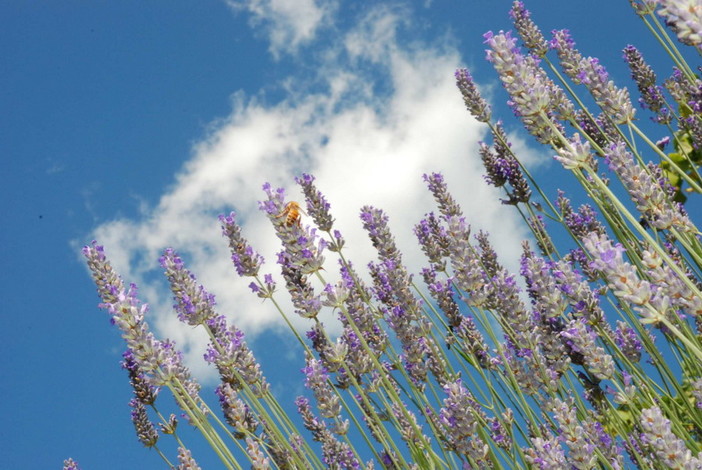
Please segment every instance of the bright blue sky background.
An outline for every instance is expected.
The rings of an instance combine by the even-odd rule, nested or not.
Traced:
[[[468,65],[494,105],[495,114],[510,121],[493,69],[484,61],[483,32],[509,28],[508,1],[371,2],[277,1],[199,1],[140,2],[126,1],[1,2],[0,11],[0,132],[2,213],[0,307],[3,316],[0,451],[4,468],[60,468],[63,458],[74,456],[84,469],[160,468],[160,459],[137,443],[129,417],[130,388],[119,363],[123,346],[106,313],[99,311],[94,287],[78,253],[96,235],[126,280],[139,282],[145,300],[153,304],[153,327],[191,349],[189,361],[200,356],[201,339],[175,324],[156,264],[160,251],[170,245],[181,251],[198,278],[217,295],[222,309],[244,329],[275,390],[290,406],[293,396],[301,392],[300,359],[288,339],[280,340],[276,314],[252,295],[232,272],[215,215],[236,208],[242,215],[248,236],[270,261],[277,247],[256,207],[262,182],[270,181],[295,193],[293,177],[311,170],[332,203],[337,220],[363,265],[371,256],[357,220],[358,208],[369,202],[387,210],[410,263],[418,269],[421,258],[408,231],[432,205],[420,177],[426,171],[443,171],[472,223],[493,233],[501,250],[513,263],[520,246],[511,237],[526,234],[481,184],[475,144],[485,130],[470,120],[453,85],[453,69]],[[526,3],[544,31],[567,26],[585,55],[596,55],[620,84],[631,86],[620,57],[622,48],[633,41],[654,64],[660,56],[626,2],[534,0]],[[541,149],[514,140],[537,173],[552,183],[562,175]],[[207,452],[195,455],[205,467]],[[194,366],[204,381],[212,376]]]

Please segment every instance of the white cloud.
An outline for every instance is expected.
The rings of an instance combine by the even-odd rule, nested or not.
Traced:
[[[368,203],[385,210],[410,270],[416,273],[423,266],[423,257],[411,229],[428,211],[434,210],[432,199],[421,178],[423,173],[441,171],[473,228],[487,230],[509,266],[515,267],[520,245],[514,239],[527,236],[516,220],[515,211],[501,205],[496,192],[484,185],[476,141],[485,138],[485,128],[470,118],[455,87],[453,72],[462,61],[456,51],[441,44],[402,44],[394,34],[401,16],[385,8],[374,9],[338,44],[330,47],[319,66],[324,93],[298,94],[269,107],[237,93],[231,115],[217,124],[207,139],[195,146],[192,159],[182,168],[155,208],[146,210],[141,220],[118,220],[98,227],[94,234],[126,281],[138,282],[143,298],[152,303],[152,323],[162,336],[177,340],[190,354],[186,357],[196,373],[203,374],[199,361],[206,339],[176,321],[164,281],[156,281],[157,259],[164,247],[173,247],[184,256],[187,266],[217,298],[219,309],[252,338],[265,329],[283,325],[271,302],[264,303],[247,289],[249,280],[238,278],[230,262],[226,241],[221,236],[216,214],[235,209],[244,227],[244,234],[267,261],[263,272],[280,273],[274,262],[279,246],[267,219],[258,211],[257,201],[265,198],[260,186],[265,182],[287,188],[289,200],[303,200],[293,178],[305,171],[317,176],[317,185],[331,203],[337,227],[346,237],[349,256],[360,272],[374,256],[358,217],[360,207]],[[390,93],[373,92],[372,82],[385,76]],[[337,266],[330,252],[325,276],[333,277]],[[310,326],[307,320],[292,318],[302,330]],[[278,298],[286,297],[281,283]],[[333,319],[324,323],[333,328]]]
[[[336,2],[325,0],[225,0],[227,4],[235,10],[245,10],[251,15],[250,23],[255,28],[260,28],[268,38],[271,53],[276,57],[282,52],[295,53],[299,46],[312,41],[321,26],[331,27],[334,12],[336,8]]]

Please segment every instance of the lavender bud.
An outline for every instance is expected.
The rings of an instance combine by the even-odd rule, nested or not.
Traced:
[[[455,75],[457,85],[463,97],[465,105],[473,117],[480,122],[489,122],[491,117],[491,111],[490,107],[480,94],[469,71],[464,68],[456,70]]]
[[[139,441],[146,447],[151,447],[155,446],[159,436],[157,430],[148,418],[145,406],[138,399],[133,399],[128,403],[133,409],[131,413],[131,418],[135,428]]]

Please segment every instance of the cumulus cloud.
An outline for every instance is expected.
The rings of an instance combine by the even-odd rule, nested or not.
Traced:
[[[367,204],[384,209],[411,272],[418,272],[424,261],[411,229],[428,211],[434,210],[432,199],[421,178],[425,172],[441,172],[474,229],[488,230],[507,265],[514,267],[519,249],[514,237],[527,237],[511,209],[500,205],[498,193],[484,185],[476,141],[485,138],[485,128],[470,118],[455,87],[453,72],[462,63],[458,52],[445,44],[409,43],[398,40],[396,31],[408,24],[403,13],[380,7],[374,8],[320,57],[318,84],[311,88],[296,87],[296,74],[280,79],[299,91],[279,103],[266,105],[242,92],[234,95],[231,115],[215,124],[207,138],[195,145],[192,159],[176,174],[174,184],[166,190],[155,207],[145,209],[142,218],[116,220],[97,227],[93,235],[106,249],[108,255],[126,280],[139,283],[141,295],[153,305],[151,321],[161,336],[175,339],[185,350],[190,366],[203,375],[199,360],[207,339],[177,321],[156,260],[166,246],[176,248],[203,285],[217,296],[219,312],[225,314],[250,337],[282,326],[279,313],[248,290],[249,280],[238,278],[230,262],[226,241],[221,236],[216,214],[235,210],[249,241],[267,260],[263,272],[280,273],[274,262],[279,245],[268,220],[258,209],[258,201],[265,198],[260,186],[265,182],[286,189],[289,200],[303,200],[293,178],[303,172],[315,174],[317,184],[331,204],[337,227],[347,239],[348,256],[361,272],[374,255],[358,216],[360,207]],[[324,275],[333,281],[336,266],[331,252]],[[292,319],[301,330],[309,327],[308,320]],[[334,329],[334,319],[327,318],[324,323]],[[279,299],[286,297],[281,286]]]
[[[292,53],[296,52],[298,47],[313,40],[318,29],[323,26],[330,26],[333,14],[336,8],[336,2],[325,0],[226,0],[227,4],[236,11],[246,11],[250,16],[250,22],[254,29],[258,30],[267,37],[271,53],[277,57],[281,52]]]

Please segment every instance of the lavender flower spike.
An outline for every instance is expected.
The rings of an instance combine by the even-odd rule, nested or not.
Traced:
[[[638,209],[650,225],[660,230],[672,228],[682,232],[696,232],[695,227],[681,206],[673,201],[671,197],[649,171],[636,164],[622,141],[611,145],[606,154],[606,159],[611,169],[618,175]]]
[[[696,457],[692,457],[692,453],[687,447],[684,440],[675,435],[671,430],[671,421],[664,417],[660,408],[655,406],[641,411],[641,426],[644,431],[643,436],[655,454],[659,462],[667,468],[684,469],[697,469],[702,468],[702,453]]]
[[[683,44],[695,46],[702,52],[702,4],[697,0],[659,0],[658,2],[661,7],[658,11],[658,14],[665,18],[666,22],[673,30],[677,34],[678,38]]]
[[[589,57],[585,59],[575,47],[575,44],[567,30],[553,31],[553,38],[550,46],[556,50],[564,72],[577,84],[584,84],[588,89],[598,105],[615,124],[622,124],[633,120],[635,112],[630,100],[627,88],[617,88],[609,78],[608,74],[597,58]]]
[[[560,140],[554,132],[554,128],[561,130],[562,126],[553,118],[557,116],[571,115],[573,111],[572,103],[566,100],[562,90],[555,85],[538,66],[537,59],[531,56],[523,56],[516,47],[516,39],[512,38],[510,34],[501,32],[497,34],[488,31],[484,36],[490,49],[487,53],[487,59],[491,62],[498,73],[504,86],[511,98],[509,102],[515,114],[521,118],[528,131],[543,143],[548,143]]]
[[[480,94],[468,69],[462,68],[455,71],[456,84],[462,94],[464,102],[468,110],[477,121],[486,123],[490,121],[491,117],[491,111],[490,107]]]
[[[306,198],[308,214],[312,217],[315,223],[319,229],[325,232],[331,231],[334,221],[329,211],[330,205],[322,193],[318,190],[314,184],[315,179],[313,175],[304,174],[295,180],[301,187]]]
[[[174,308],[178,314],[179,320],[193,326],[202,324],[215,315],[214,308],[215,302],[214,295],[207,292],[202,285],[196,285],[195,276],[186,269],[182,260],[173,249],[167,248],[160,260],[161,267],[165,268],[165,273],[175,300]]]
[[[222,228],[222,233],[228,239],[233,263],[239,276],[249,276],[253,277],[257,275],[264,260],[262,256],[254,251],[245,238],[241,235],[241,228],[236,222],[235,217],[235,213],[231,211],[230,216],[220,215],[219,218]]]
[[[525,46],[534,54],[539,57],[545,56],[548,51],[548,44],[539,28],[531,19],[529,10],[526,9],[522,1],[514,1],[512,8],[509,13],[516,29],[523,41]]]
[[[179,464],[176,470],[201,470],[201,468],[196,462],[192,455],[190,450],[179,446],[178,451],[178,458]]]
[[[615,245],[605,236],[596,233],[592,233],[583,239],[583,244],[593,259],[591,266],[605,275],[609,286],[616,296],[634,305],[644,305],[651,299],[653,292],[649,282],[639,279],[633,266],[623,260],[624,247],[620,244]]]
[[[590,145],[588,141],[582,142],[579,134],[575,133],[570,141],[565,145],[557,149],[558,153],[554,158],[562,164],[565,169],[592,168],[591,161]]]

